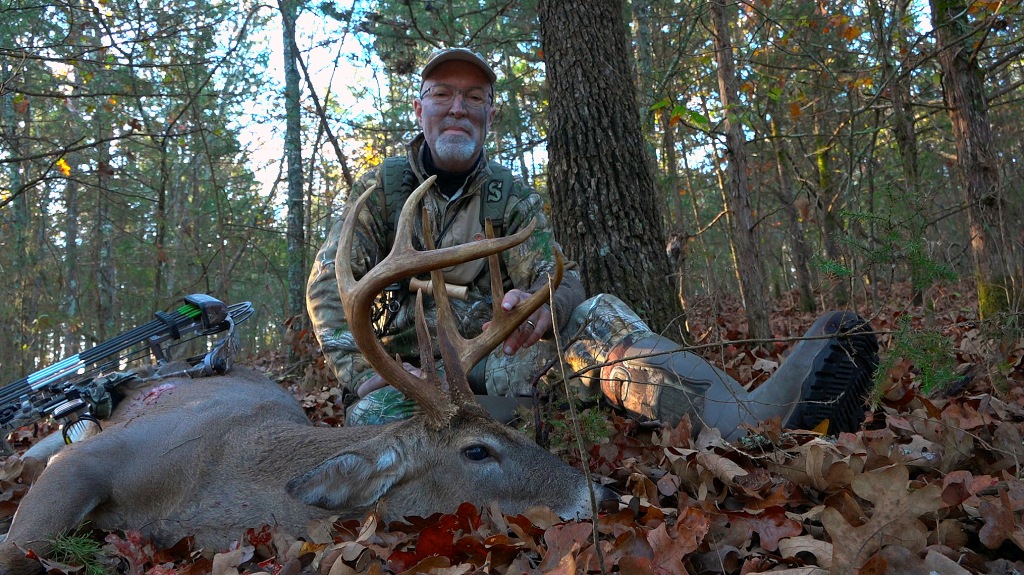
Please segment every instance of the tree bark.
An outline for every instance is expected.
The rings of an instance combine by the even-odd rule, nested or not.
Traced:
[[[635,33],[635,39],[638,69],[638,89],[639,109],[642,132],[646,134],[654,134],[654,117],[650,110],[656,100],[654,91],[656,83],[652,75],[655,68],[652,40],[651,23],[651,6],[649,2],[631,2]]]
[[[961,0],[930,0],[932,19],[938,42],[944,100],[950,116],[957,149],[957,162],[964,187],[980,317],[985,320],[1007,309],[1014,298],[1011,278],[1014,273],[1014,265],[1009,261],[1005,230],[997,160],[993,146],[983,74],[975,57],[977,36],[969,29],[967,5]],[[1019,265],[1015,274],[1021,274]]]
[[[772,137],[771,141],[775,155],[780,188],[779,195],[787,220],[792,252],[792,264],[796,273],[798,290],[800,294],[800,307],[803,311],[812,312],[817,308],[813,290],[813,278],[810,267],[812,252],[806,238],[806,230],[796,203],[795,187],[785,145],[776,119],[779,115],[778,111],[772,107],[770,127]]]
[[[12,274],[12,305],[7,317],[10,322],[8,337],[12,343],[0,349],[0,365],[12,365],[16,367],[15,373],[27,373],[27,369],[31,364],[30,354],[25,353],[30,339],[27,329],[30,324],[23,315],[25,290],[22,280],[24,273]],[[13,161],[7,167],[7,177],[10,187],[10,198],[5,201],[10,204],[10,248],[9,257],[11,262],[20,269],[25,263],[24,249],[28,215],[27,196],[24,192],[23,179],[24,167],[20,161]],[[19,119],[14,109],[12,93],[2,93],[0,97],[0,135],[13,152],[20,155],[20,138],[22,131],[19,127]],[[0,66],[0,72],[5,77],[11,77],[12,69],[4,61]],[[27,126],[23,129],[27,134]]]
[[[764,265],[760,253],[760,241],[751,200],[748,173],[749,169],[742,124],[738,117],[741,110],[730,33],[724,0],[712,0],[710,4],[711,21],[716,55],[720,96],[725,116],[723,124],[726,132],[727,184],[726,202],[730,215],[730,237],[735,252],[737,277],[748,326],[749,336],[758,339],[769,339],[772,335],[768,317],[767,284]]]
[[[554,226],[570,258],[579,262],[588,293],[608,292],[621,298],[647,320],[654,330],[663,331],[673,324],[682,325],[680,307],[674,295],[657,190],[653,175],[653,166],[641,132],[631,52],[621,0],[545,0],[540,3],[541,40],[545,56],[547,79],[550,88],[549,133],[549,186]]]
[[[63,296],[63,329],[64,349],[67,357],[79,353],[81,349],[78,328],[81,321],[80,315],[80,286],[78,270],[81,263],[78,258],[79,226],[79,188],[76,174],[75,178],[69,178],[66,183],[65,194],[64,261],[65,286],[66,292]]]
[[[306,263],[304,243],[304,210],[303,173],[301,151],[300,80],[294,48],[294,24],[298,9],[295,0],[281,0],[280,4],[283,26],[283,54],[285,73],[285,89],[284,98],[286,122],[285,143],[284,147],[287,164],[288,199],[287,221],[289,302],[289,312],[291,316],[303,315],[305,308],[305,276],[308,271]]]

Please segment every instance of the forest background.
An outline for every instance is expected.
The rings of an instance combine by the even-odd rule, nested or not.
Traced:
[[[1020,122],[1024,69],[1020,2],[981,1],[661,2],[413,1],[257,4],[252,2],[99,0],[33,3],[9,0],[0,9],[0,285],[11,297],[0,306],[0,381],[9,381],[149,320],[190,293],[207,292],[227,302],[253,301],[258,314],[241,330],[247,351],[279,350],[304,324],[303,290],[312,257],[337,214],[354,176],[397,153],[416,130],[411,105],[419,85],[417,71],[433,48],[472,45],[500,72],[489,153],[549,197],[559,240],[581,267],[589,292],[611,291],[631,303],[661,332],[694,343],[725,335],[759,339],[800,334],[774,318],[781,308],[814,314],[829,308],[851,308],[870,318],[888,309],[934,336],[899,348],[922,365],[956,367],[946,327],[928,316],[948,293],[968,294],[960,317],[985,330],[987,368],[1014,369],[1022,305],[1024,139]],[[709,335],[716,321],[693,334],[683,310],[700,307],[721,315],[738,295],[738,329]]]
[[[206,292],[226,302],[252,301],[258,313],[239,328],[249,360],[294,390],[315,422],[337,424],[344,405],[305,326],[303,291],[311,259],[338,213],[353,177],[398,153],[416,129],[411,106],[424,58],[437,47],[469,45],[486,55],[499,76],[489,153],[550,198],[551,217],[567,255],[579,263],[589,293],[612,292],[633,305],[657,330],[694,347],[745,385],[762,382],[817,315],[830,308],[853,309],[871,320],[882,345],[878,391],[862,431],[833,438],[783,431],[768,421],[747,440],[726,445],[713,430],[644,430],[606,410],[550,409],[538,439],[621,492],[623,509],[593,523],[557,524],[543,513],[523,519],[462,507],[455,516],[387,528],[379,521],[335,523],[315,552],[319,573],[468,571],[485,566],[513,572],[751,573],[783,568],[789,573],[1020,573],[1024,568],[1024,318],[1024,177],[1024,22],[1020,0],[820,0],[816,2],[693,0],[409,0],[260,3],[210,0],[0,0],[0,288],[11,297],[0,304],[0,383],[8,382],[148,321],[192,293]],[[247,533],[224,573],[255,556],[260,571],[293,573],[311,550],[265,530]],[[114,564],[168,574],[169,557],[128,535],[108,535]],[[0,465],[0,520],[12,515],[27,486],[17,456]],[[176,557],[181,573],[209,571],[209,558]],[[35,428],[11,437],[20,449],[35,441]]]

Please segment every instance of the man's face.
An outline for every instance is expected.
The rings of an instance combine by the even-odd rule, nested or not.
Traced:
[[[483,71],[468,62],[450,61],[440,65],[422,82],[421,97],[414,99],[414,111],[437,167],[450,172],[465,172],[472,168],[481,151],[495,113],[491,99],[491,87]],[[450,102],[440,103],[425,94],[434,89],[456,95]],[[487,95],[483,105],[472,106],[474,98],[467,95],[482,90]]]

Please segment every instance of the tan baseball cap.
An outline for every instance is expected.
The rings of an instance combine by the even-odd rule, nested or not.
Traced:
[[[483,57],[475,52],[467,48],[447,48],[433,52],[421,72],[421,79],[426,79],[433,70],[438,66],[443,63],[451,61],[464,61],[473,64],[481,69],[491,84],[495,83],[497,79],[496,74]]]

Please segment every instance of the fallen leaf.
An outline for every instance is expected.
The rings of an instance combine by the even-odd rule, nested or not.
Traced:
[[[676,531],[682,531],[679,538],[679,543],[683,544],[688,548],[695,551],[701,544],[708,533],[710,528],[710,518],[708,513],[700,508],[691,506],[680,509],[678,518],[675,524]]]
[[[855,473],[855,468],[850,464],[851,456],[843,454],[838,446],[817,436],[803,444],[786,451],[788,458],[780,464],[769,463],[767,468],[797,484],[809,484],[816,490],[828,493],[836,491],[849,485]]]
[[[803,535],[799,536],[783,538],[778,541],[778,553],[785,558],[796,558],[800,553],[813,555],[818,566],[826,566],[831,564],[832,556],[832,544],[809,535]]]
[[[128,561],[128,575],[140,575],[145,572],[147,565],[151,563],[154,554],[154,550],[150,542],[137,531],[126,531],[123,538],[113,533],[108,534],[105,539],[108,547]]]
[[[862,568],[886,544],[897,544],[914,551],[922,549],[926,543],[927,530],[918,519],[922,514],[932,512],[944,507],[941,487],[933,483],[919,489],[910,489],[908,468],[901,465],[893,465],[887,468],[858,475],[852,482],[852,488],[858,496],[872,503],[871,516],[864,524],[857,526],[851,525],[837,509],[825,508],[822,517],[822,521],[833,542],[833,556],[830,569],[834,575],[851,575]]]
[[[667,525],[663,524],[648,533],[648,541],[654,554],[652,562],[655,573],[659,575],[688,575],[682,560],[685,556],[695,550],[688,547],[685,542],[681,544],[676,541],[675,534],[670,532]]]
[[[650,558],[627,556],[621,559],[618,564],[620,573],[626,573],[638,575],[643,575],[654,574],[655,572]]]
[[[748,513],[728,513],[731,522],[737,527],[758,534],[761,546],[768,551],[773,552],[778,549],[779,539],[787,537],[794,537],[804,532],[801,523],[788,518],[782,508],[777,507],[768,509],[756,514]]]
[[[952,559],[944,555],[933,549],[928,551],[924,563],[929,572],[944,575],[971,575],[969,571]]]
[[[990,549],[997,549],[1007,540],[1014,542],[1020,549],[1024,550],[1024,528],[1018,524],[1006,490],[1000,486],[998,493],[998,501],[988,497],[982,501],[979,511],[985,523],[978,533],[981,542]]]
[[[539,568],[544,571],[555,567],[562,562],[565,556],[585,546],[592,537],[594,528],[592,523],[571,522],[554,526],[546,530],[543,537],[547,550],[544,559]]]
[[[576,556],[578,549],[578,544],[574,544],[572,548],[566,553],[562,555],[554,566],[548,569],[541,569],[545,575],[576,575]]]
[[[2,466],[0,466],[0,481],[5,482],[13,481],[20,477],[24,468],[24,464],[22,459],[16,455],[13,455],[4,459]]]
[[[773,373],[779,367],[779,363],[768,359],[762,358],[758,358],[753,364],[752,369],[763,371],[769,373]]]
[[[697,453],[696,458],[698,464],[711,472],[714,476],[727,485],[732,485],[737,477],[743,476],[749,473],[738,464],[725,457],[719,455],[712,452],[702,451]]]
[[[211,575],[239,575],[238,567],[242,564],[252,559],[254,550],[253,546],[243,545],[232,550],[214,555],[211,571]]]

